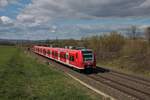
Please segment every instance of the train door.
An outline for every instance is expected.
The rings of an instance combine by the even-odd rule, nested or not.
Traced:
[[[58,51],[55,51],[55,59],[59,60],[58,59]]]
[[[43,48],[43,55],[47,56],[46,55],[47,53],[45,48],[44,50]]]
[[[60,50],[58,50],[58,61],[60,61]]]
[[[69,64],[69,54],[70,53],[66,52],[66,63]]]
[[[74,53],[69,53],[69,64],[74,65],[76,65],[75,57]]]
[[[54,50],[52,50],[52,57],[54,60]]]
[[[79,66],[79,59],[78,52],[76,52],[75,57],[75,65],[78,66]]]
[[[49,57],[51,57],[51,52],[49,48],[47,51],[48,58]]]

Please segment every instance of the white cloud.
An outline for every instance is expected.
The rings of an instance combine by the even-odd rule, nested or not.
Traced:
[[[137,16],[150,16],[150,10],[148,9],[150,6],[150,0],[85,0],[87,1],[83,0],[32,0],[32,4],[31,2],[17,17],[17,20],[21,22],[22,23],[26,23],[27,25],[31,25],[31,22],[33,25],[37,25],[49,22],[50,21],[51,22],[58,19],[73,19],[77,18],[78,19],[82,18],[85,19],[89,18],[91,19],[95,18],[108,17],[118,17]],[[147,8],[142,8],[142,7],[146,7]]]
[[[11,31],[16,29],[14,23],[14,21],[8,17],[6,16],[0,16],[0,34],[6,32],[11,32]]]
[[[150,8],[150,0],[144,0],[146,1],[142,3],[139,7],[144,8]]]
[[[0,23],[3,24],[12,24],[13,22],[13,20],[6,16],[0,16]]]
[[[8,4],[17,3],[18,0],[0,0],[0,8],[7,6]]]

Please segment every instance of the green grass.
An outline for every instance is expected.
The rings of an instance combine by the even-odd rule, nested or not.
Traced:
[[[0,50],[0,96],[0,100],[95,100],[100,99],[98,95],[94,94],[93,92],[89,92],[88,89],[87,89],[75,81],[63,74],[63,73],[56,70],[48,67],[48,66],[43,64],[39,64],[35,59],[31,57],[26,55],[20,50],[13,47],[2,47],[1,45]]]
[[[16,48],[14,48],[7,46],[0,46],[0,65],[7,63],[8,61],[16,50]]]
[[[134,75],[141,76],[149,78],[150,76],[150,72],[148,68],[147,70],[144,66],[146,65],[143,65],[143,67],[136,66],[134,66],[138,64],[134,62],[129,60],[115,59],[114,60],[108,61],[101,61],[97,63],[98,66],[102,66],[107,68],[112,69],[125,73]]]

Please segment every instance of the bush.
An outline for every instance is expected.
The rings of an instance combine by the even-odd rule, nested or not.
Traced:
[[[137,59],[141,59],[147,55],[147,53],[148,45],[146,41],[140,40],[128,40],[125,45],[123,49],[122,48],[122,53],[124,57],[133,58]]]
[[[120,51],[122,48],[124,44],[125,40],[123,36],[117,33],[112,33],[109,35],[104,35],[104,36],[100,38],[100,48],[99,53],[100,51],[99,55],[102,55],[102,59],[112,59],[118,57],[120,55]]]
[[[127,41],[124,47],[121,52],[122,56],[121,55],[120,61],[119,63],[127,69],[131,70],[135,72],[145,72],[147,69],[147,71],[150,70],[150,66],[149,68],[150,64],[149,61],[150,57],[149,56],[150,54],[148,48],[149,50],[148,43],[148,42],[141,40],[127,40]]]
[[[92,48],[96,53],[97,57],[97,59],[102,60],[111,59],[119,56],[120,55],[120,51],[122,48],[125,42],[125,38],[120,34],[116,32],[113,32],[108,35],[96,36],[89,37],[85,39],[84,39],[86,43],[86,45],[88,48]]]

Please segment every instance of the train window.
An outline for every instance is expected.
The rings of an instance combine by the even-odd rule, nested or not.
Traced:
[[[61,53],[60,56],[61,58],[66,59],[66,55]]]
[[[82,51],[82,53],[87,54],[92,53],[92,51]]]
[[[54,51],[52,51],[52,55],[54,56]]]
[[[57,58],[58,54],[57,52],[56,52],[54,52],[54,56],[56,56]]]
[[[54,56],[56,56],[56,52],[54,50]]]
[[[72,61],[72,56],[71,57],[70,55],[69,60]]]
[[[92,51],[83,51],[82,50],[83,56],[84,61],[92,61],[93,59],[93,55]]]
[[[70,61],[74,61],[74,56],[70,56],[69,59]]]
[[[66,59],[66,54],[65,55],[64,53],[63,58]]]
[[[66,59],[66,55],[64,54],[62,54],[62,58],[65,59]]]
[[[51,51],[49,51],[46,53],[50,55],[51,53]]]
[[[60,58],[63,58],[63,54],[60,53]]]
[[[61,53],[58,53],[58,56],[62,58],[62,57]]]
[[[72,58],[72,61],[74,61],[74,55]]]
[[[47,50],[43,49],[43,54],[46,55],[46,51]]]

